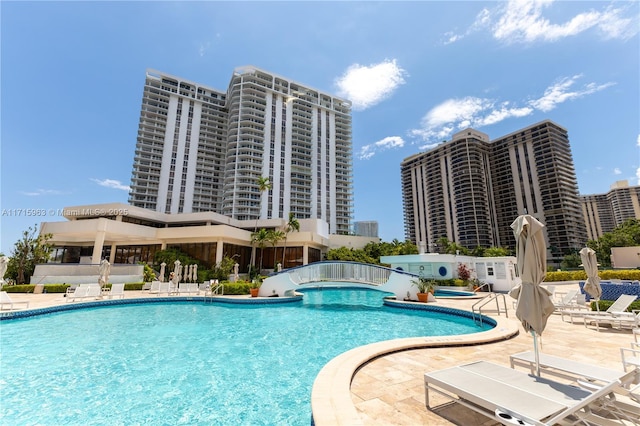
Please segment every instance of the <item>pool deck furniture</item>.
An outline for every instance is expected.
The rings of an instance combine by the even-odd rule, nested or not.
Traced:
[[[195,295],[199,294],[199,290],[198,283],[179,283],[177,293],[180,294],[195,294]]]
[[[554,301],[554,307],[557,309],[562,309],[562,308],[574,306],[574,301],[579,291],[575,289],[572,289],[564,293],[559,292],[555,292],[554,295],[557,296],[561,295],[560,301]]]
[[[98,284],[80,284],[70,293],[66,294],[66,302],[76,301],[78,299],[102,299],[102,287]]]
[[[9,310],[13,310],[14,309],[14,305],[25,305],[24,309],[28,309],[29,305],[29,301],[13,301],[6,291],[0,291],[0,310],[5,309],[5,305],[9,305]]]
[[[568,359],[539,352],[540,371],[555,376],[570,380],[583,379],[607,383],[619,379],[625,374],[624,371],[607,368],[591,364],[583,363]],[[536,365],[535,360],[535,354],[532,350],[510,355],[510,364],[512,369],[518,366],[528,368],[533,375]]]
[[[628,307],[636,300],[637,296],[633,295],[621,294],[616,300],[606,311],[593,312],[583,317],[585,327],[591,323],[596,323],[596,330],[599,331],[600,323],[608,323],[614,326],[617,322],[621,324],[623,320],[638,321],[633,317],[637,318],[639,314],[635,313],[627,312]]]
[[[106,297],[109,299],[119,298],[123,299],[124,297],[124,289],[125,285],[123,283],[121,284],[115,283],[117,284],[113,284],[110,290],[107,294],[106,292]]]
[[[620,381],[612,381],[594,392],[533,375],[486,361],[477,361],[472,363],[452,367],[424,374],[425,386],[425,402],[427,407],[431,408],[429,401],[429,391],[434,391],[468,408],[507,425],[515,424],[526,425],[554,425],[568,419],[591,419],[596,425],[599,418],[591,409],[591,404],[600,407],[607,402],[600,402],[620,386]]]

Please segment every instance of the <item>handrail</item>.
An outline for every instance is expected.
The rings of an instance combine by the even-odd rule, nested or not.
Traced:
[[[213,296],[216,295],[224,295],[224,285],[225,284],[221,283],[214,282],[213,287],[210,283],[205,290],[205,302],[209,301],[213,301]]]
[[[362,283],[377,286],[381,285],[387,282],[392,272],[408,274],[402,271],[397,271],[377,265],[362,264],[357,262],[335,261],[324,261],[296,267],[279,272],[273,275],[284,274],[289,274],[290,280],[299,285],[325,281],[345,281]]]
[[[484,297],[477,302],[472,305],[472,314],[474,321],[479,322],[480,326],[483,323],[482,319],[483,315],[483,307],[492,302],[495,301],[496,305],[496,309],[494,310],[484,311],[487,312],[497,313],[499,316],[503,311],[508,319],[508,312],[507,308],[505,295],[501,293],[490,293]],[[504,310],[501,309],[500,305],[499,298],[503,298],[502,299]],[[477,313],[478,317],[475,317]]]

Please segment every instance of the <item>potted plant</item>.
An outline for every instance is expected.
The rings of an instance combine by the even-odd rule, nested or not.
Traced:
[[[250,293],[251,297],[258,297],[259,289],[262,283],[261,277],[257,276],[251,281],[250,286]]]
[[[417,287],[418,291],[417,293],[418,301],[423,302],[428,302],[428,293],[433,293],[435,281],[420,277],[413,280],[413,285]]]

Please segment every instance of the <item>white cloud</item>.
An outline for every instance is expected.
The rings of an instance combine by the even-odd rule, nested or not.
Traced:
[[[93,181],[97,183],[98,185],[110,188],[127,191],[130,191],[130,187],[126,185],[123,185],[119,180],[107,179],[99,180],[101,179],[90,179]]]
[[[56,195],[62,195],[67,194],[66,192],[58,190],[44,189],[37,189],[34,191],[22,191],[20,192],[24,195],[31,196],[37,196]]]
[[[595,29],[606,39],[628,39],[634,37],[639,31],[639,19],[635,11],[631,18],[625,16],[628,8],[632,10],[632,4],[616,8],[610,5],[601,11],[592,9],[581,12],[560,23],[554,23],[542,13],[553,5],[554,0],[510,0],[505,3],[501,3],[493,10],[483,9],[477,16],[475,21],[463,35],[456,35],[447,32],[447,44],[459,40],[465,36],[481,30],[488,29],[496,40],[507,43],[530,43],[538,41],[553,42],[568,37],[575,36],[588,30]]]
[[[371,144],[363,146],[360,151],[358,158],[366,160],[374,156],[377,152],[391,149],[396,148],[400,148],[404,146],[405,142],[400,136],[390,136]]]
[[[636,172],[637,184],[640,185],[640,168],[637,168]]]
[[[395,59],[393,60],[386,60],[380,63],[367,66],[356,64],[350,66],[341,77],[337,78],[335,82],[338,89],[338,94],[352,101],[353,110],[364,110],[379,103],[390,96],[397,90],[399,86],[405,83],[404,76],[407,75],[405,70],[398,66]]]
[[[555,108],[560,104],[567,101],[577,99],[600,91],[613,85],[614,83],[597,84],[593,83],[588,83],[579,88],[572,89],[578,79],[583,76],[577,76],[561,78],[545,90],[543,96],[533,100],[523,101],[523,105],[519,106],[509,101],[500,101],[488,98],[470,97],[446,100],[433,108],[423,117],[420,128],[409,131],[409,135],[419,138],[426,143],[421,149],[431,148],[446,140],[455,132],[469,127],[478,128],[498,123],[510,118],[517,118],[529,116],[537,110],[547,112]],[[640,135],[637,141],[640,147]]]
[[[639,146],[640,148],[640,135],[638,135],[637,140],[637,146]]]
[[[613,171],[614,175],[618,175],[622,174],[622,172],[619,168],[615,167]]]
[[[556,83],[546,89],[543,96],[538,99],[529,102],[532,107],[545,112],[555,109],[557,105],[566,101],[580,98],[584,96],[589,95],[607,88],[615,84],[610,82],[602,84],[589,83],[579,89],[574,90],[570,90],[576,81],[583,76],[578,75],[571,77],[566,77],[561,79]]]

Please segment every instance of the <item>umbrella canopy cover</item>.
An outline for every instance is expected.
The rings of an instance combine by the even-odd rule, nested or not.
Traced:
[[[98,282],[101,286],[105,286],[108,282],[110,273],[110,263],[105,259],[103,259],[100,264],[99,269],[99,273]]]
[[[597,259],[595,251],[587,247],[585,247],[579,252],[587,278],[583,289],[598,301],[602,295],[602,291],[600,283],[600,278],[598,274],[598,270]]]
[[[521,322],[525,330],[529,332],[533,331],[538,335],[542,334],[550,315],[554,312],[555,308],[551,298],[551,293],[540,285],[546,274],[546,244],[543,231],[544,225],[532,216],[528,215],[521,215],[511,224],[516,240],[516,254],[518,271],[522,281],[521,285],[512,289],[509,294],[518,300],[516,310],[516,316]]]

